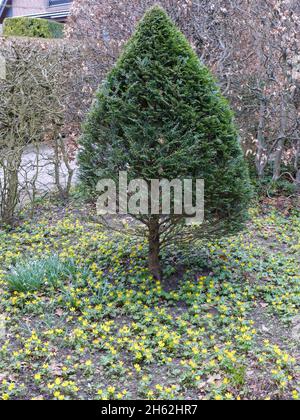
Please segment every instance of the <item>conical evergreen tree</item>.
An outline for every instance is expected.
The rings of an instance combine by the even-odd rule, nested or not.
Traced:
[[[117,181],[119,171],[128,171],[128,180],[141,178],[150,183],[151,179],[163,178],[169,180],[191,178],[205,180],[205,223],[199,228],[185,228],[184,216],[169,217],[165,215],[138,216],[148,229],[149,245],[149,267],[155,277],[160,278],[159,252],[162,245],[193,234],[202,237],[232,233],[241,228],[246,217],[251,191],[248,172],[239,142],[231,111],[227,102],[221,95],[216,83],[209,71],[199,60],[186,39],[160,7],[154,7],[147,12],[116,65],[99,88],[94,104],[84,126],[79,159],[81,171],[81,179],[85,186],[95,192],[98,179],[111,178]]]

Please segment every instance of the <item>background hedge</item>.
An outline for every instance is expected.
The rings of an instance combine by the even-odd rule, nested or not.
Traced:
[[[42,38],[63,38],[63,32],[64,26],[63,24],[39,18],[21,17],[16,17],[12,18],[6,18],[4,21],[4,25],[3,32],[4,36],[20,36]]]

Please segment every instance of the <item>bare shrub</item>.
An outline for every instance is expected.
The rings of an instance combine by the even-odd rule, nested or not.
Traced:
[[[66,197],[70,190],[74,173],[73,127],[69,122],[67,115],[73,105],[69,103],[70,92],[78,88],[78,79],[75,73],[80,50],[76,43],[66,43],[62,41],[30,39],[26,38],[0,38],[0,54],[5,65],[5,77],[0,80],[0,199],[0,217],[3,223],[11,223],[18,205],[25,200],[33,202],[41,189],[41,172],[52,176],[54,185],[62,197]],[[45,189],[50,188],[49,178],[45,177]],[[61,174],[62,165],[64,166],[64,178]],[[45,148],[49,149],[47,153],[42,152]]]

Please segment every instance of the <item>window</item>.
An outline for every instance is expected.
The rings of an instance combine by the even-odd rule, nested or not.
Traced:
[[[54,6],[59,6],[70,3],[73,1],[71,0],[49,0],[49,7]]]

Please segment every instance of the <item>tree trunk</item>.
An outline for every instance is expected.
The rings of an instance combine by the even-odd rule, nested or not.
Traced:
[[[287,105],[285,96],[283,93],[281,101],[281,108],[280,129],[279,139],[278,142],[275,157],[273,175],[273,181],[278,181],[281,175],[281,168],[282,160],[284,149],[286,132],[287,124]]]
[[[297,193],[300,194],[300,168],[297,172],[295,181],[296,189]]]
[[[149,269],[154,278],[158,280],[162,280],[162,272],[160,262],[160,245],[159,222],[159,218],[151,218],[149,226]]]
[[[260,113],[258,130],[257,137],[258,144],[257,145],[256,163],[256,167],[259,178],[263,178],[265,168],[268,162],[267,157],[264,133],[265,129],[266,109],[266,98],[262,97],[260,101]]]
[[[299,165],[300,161],[300,138],[298,138],[297,143],[296,152],[295,154],[294,167],[296,174],[295,182],[297,194],[298,193],[299,195],[300,191],[300,169]],[[299,137],[299,132],[297,132],[297,136]]]

